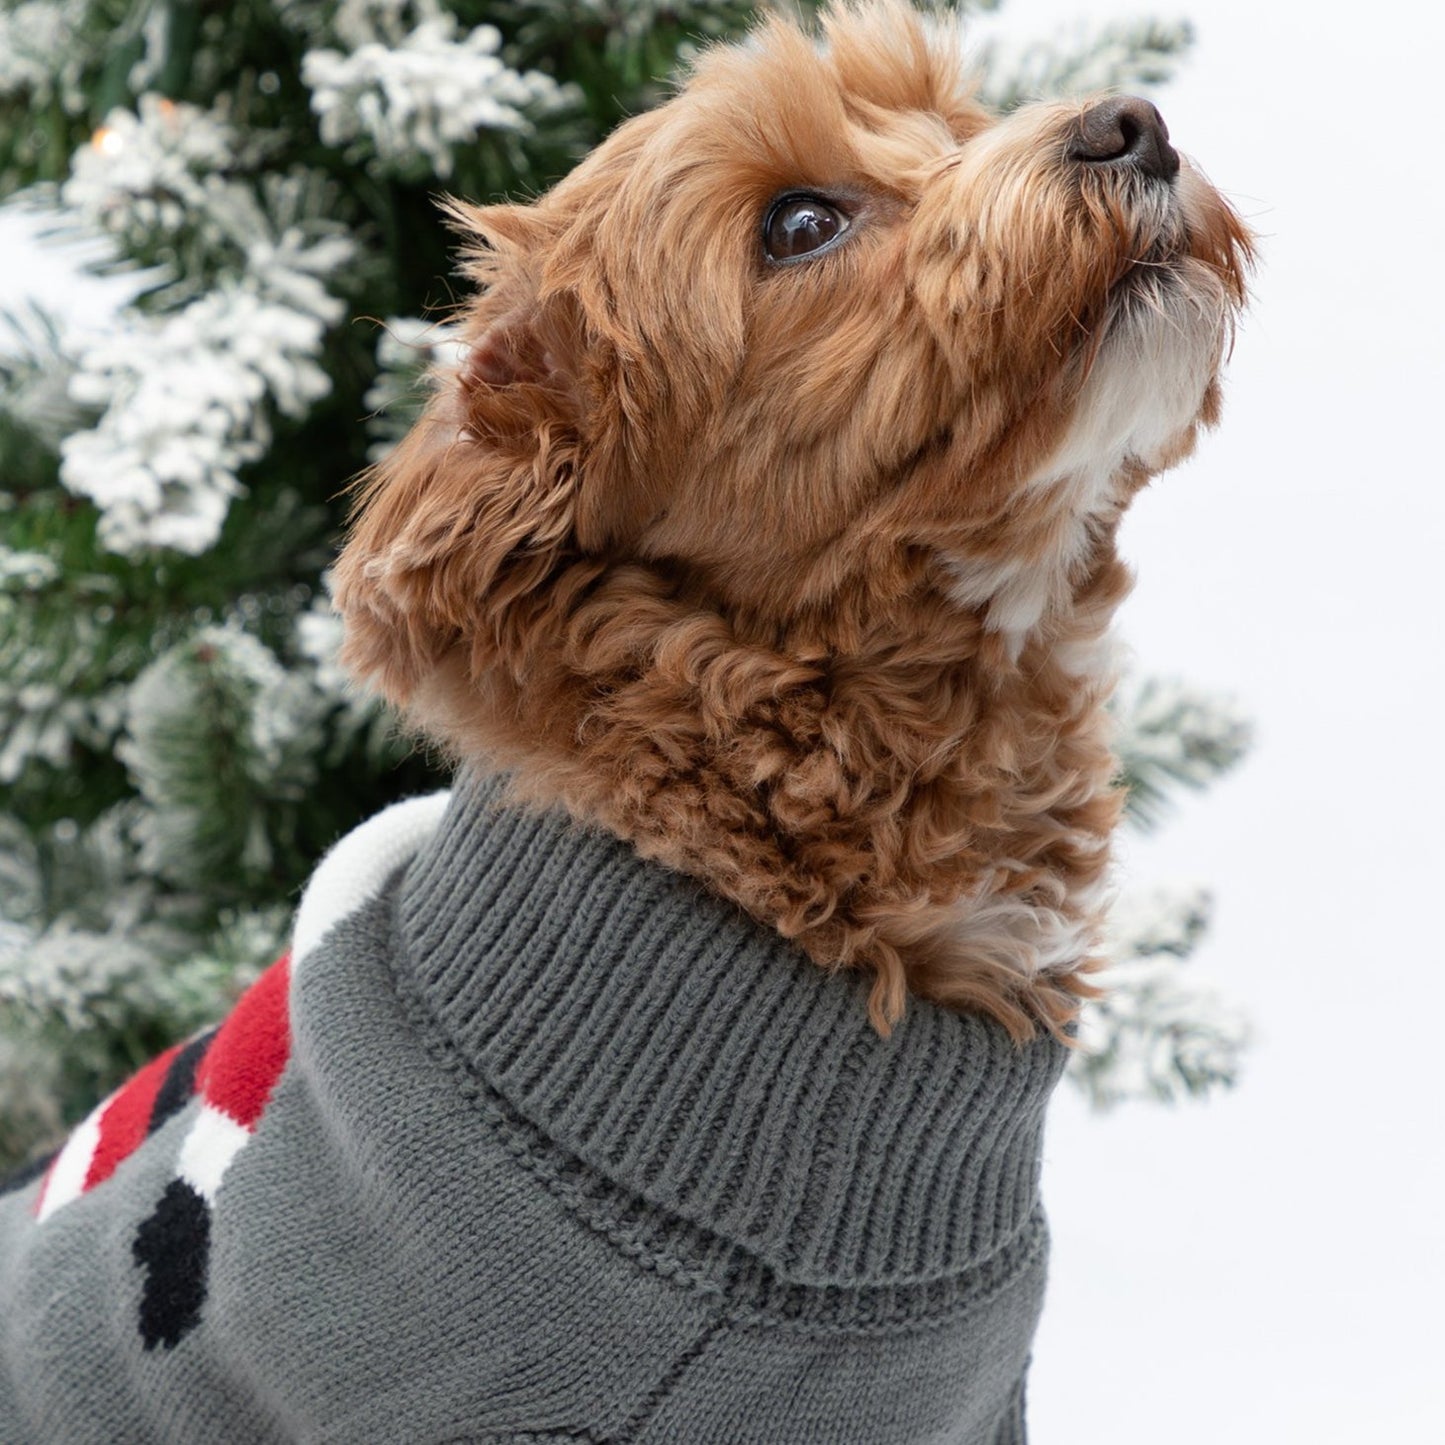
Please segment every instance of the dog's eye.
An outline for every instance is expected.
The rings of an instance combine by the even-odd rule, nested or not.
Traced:
[[[816,196],[796,194],[782,197],[773,203],[764,221],[763,232],[764,249],[769,259],[776,261],[790,261],[814,254],[836,242],[849,229],[850,219],[834,205]]]

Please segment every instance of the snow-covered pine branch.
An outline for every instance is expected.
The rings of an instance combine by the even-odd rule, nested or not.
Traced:
[[[1198,888],[1128,892],[1115,904],[1110,921],[1108,951],[1113,963],[1096,980],[1106,991],[1105,998],[1087,1004],[1080,1019],[1079,1047],[1070,1063],[1070,1078],[1097,1107],[1109,1107],[1128,1100],[1172,1102],[1234,1085],[1251,1036],[1247,1019],[1215,990],[1191,981],[1182,965],[1208,927],[1213,901],[1207,890]]]
[[[986,104],[1007,111],[1032,100],[1075,97],[1105,90],[1137,90],[1166,82],[1194,41],[1189,23],[1148,20],[1076,29],[1070,34],[1017,46],[995,36],[979,52],[980,94]]]
[[[1097,979],[1105,998],[1084,1005],[1077,1051],[1069,1075],[1097,1107],[1108,1107],[1126,1100],[1172,1100],[1234,1085],[1250,1038],[1244,1015],[1213,989],[1190,978],[1184,965],[1207,933],[1214,903],[1206,888],[1125,890],[1112,906],[1105,949],[1111,964]],[[1159,823],[1181,785],[1200,790],[1236,766],[1250,747],[1252,727],[1233,702],[1174,681],[1152,678],[1123,685],[1113,705],[1120,728],[1115,743],[1127,796],[1126,819],[1143,832]]]
[[[345,306],[325,285],[355,254],[355,244],[325,219],[323,185],[303,172],[269,177],[261,184],[225,174],[239,147],[231,128],[218,115],[144,95],[135,112],[116,111],[76,156],[58,199],[75,222],[105,232],[130,252],[166,256],[171,267],[154,279],[170,283],[158,302],[125,308],[108,332],[80,346],[70,395],[100,413],[94,426],[72,432],[62,443],[61,481],[71,492],[91,498],[99,510],[101,544],[125,555],[162,547],[197,555],[213,545],[240,486],[239,470],[264,455],[270,441],[270,411],[300,417],[331,389],[329,376],[317,363],[328,329],[341,319]]]
[[[325,143],[340,147],[359,140],[366,142],[383,168],[426,172],[444,178],[452,175],[455,148],[474,142],[483,131],[530,132],[535,112],[563,105],[566,95],[551,77],[537,71],[517,72],[501,59],[502,33],[489,24],[466,30],[435,0],[411,0],[406,5],[360,4],[343,0],[334,24],[347,50],[319,46],[305,54],[301,69]]]
[[[1135,827],[1146,831],[1158,824],[1167,810],[1169,797],[1177,784],[1199,790],[1228,772],[1244,757],[1252,742],[1252,724],[1230,699],[1195,689],[1175,680],[1149,678],[1129,688],[1121,688],[1113,706],[1119,726],[1115,747],[1120,763],[1121,780],[1128,793],[1126,816]]]
[[[135,828],[143,871],[189,888],[220,871],[238,879],[268,875],[274,864],[266,811],[281,799],[299,800],[316,777],[321,755],[321,723],[331,704],[303,672],[288,670],[262,641],[234,625],[205,627],[158,658],[137,679],[129,694],[124,736],[115,749],[147,807]]]
[[[0,10],[0,96],[23,95],[40,105],[55,95],[68,113],[82,112],[88,100],[80,81],[95,53],[92,38],[86,33],[91,0],[30,0]]]
[[[271,435],[267,403],[295,417],[330,390],[330,379],[317,363],[328,323],[340,318],[340,303],[310,314],[269,298],[259,282],[249,278],[215,288],[174,314],[155,317],[133,310],[123,314],[112,331],[83,349],[71,393],[77,400],[104,409],[94,428],[73,433],[63,442],[61,480],[71,492],[89,497],[100,510],[99,538],[108,549],[131,555],[159,546],[199,555],[215,544],[233,498],[241,492],[240,468],[265,454]]]
[[[207,212],[235,202],[224,194],[230,185],[224,175],[236,164],[239,134],[222,116],[154,94],[142,94],[134,111],[119,107],[112,110],[90,140],[73,154],[70,173],[59,192],[62,205],[86,224],[113,237],[121,246],[147,252],[188,227],[204,226]]]

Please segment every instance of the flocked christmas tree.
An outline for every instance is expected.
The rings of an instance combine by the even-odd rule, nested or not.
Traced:
[[[218,1013],[282,945],[296,889],[328,842],[389,799],[441,781],[371,704],[349,692],[333,658],[340,627],[328,610],[324,574],[341,526],[344,484],[404,431],[428,364],[445,361],[453,263],[434,199],[443,189],[476,200],[541,191],[621,118],[654,102],[697,44],[742,30],[754,6],[728,0],[0,0],[0,196],[44,213],[53,232],[105,237],[111,267],[134,269],[137,295],[99,333],[69,334],[39,312],[11,319],[0,365],[0,1165],[39,1147],[133,1065]],[[1097,1100],[1199,1091],[1232,1078],[1244,1032],[1230,1012],[1185,985],[1178,965],[1206,927],[1209,900],[1199,891],[1119,907],[1112,994],[1088,1015],[1074,1077]],[[1068,45],[980,46],[983,93],[1003,108],[1033,96],[1159,82],[1189,41],[1186,27],[1143,23],[1080,35]],[[1122,757],[1140,818],[1178,783],[1206,783],[1241,754],[1244,727],[1212,702],[1155,685],[1126,709]]]

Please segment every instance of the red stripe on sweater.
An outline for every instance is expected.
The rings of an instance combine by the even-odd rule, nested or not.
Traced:
[[[121,1162],[145,1140],[155,1101],[172,1061],[184,1045],[177,1044],[143,1067],[113,1094],[100,1116],[98,1142],[87,1171],[82,1191],[87,1191],[109,1178]]]
[[[283,955],[245,993],[221,1027],[198,1070],[197,1087],[204,1100],[249,1130],[256,1126],[290,1054],[289,997],[289,953]]]

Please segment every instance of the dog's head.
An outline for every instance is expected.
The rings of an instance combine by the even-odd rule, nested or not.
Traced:
[[[1183,455],[1217,408],[1217,371],[1242,299],[1249,237],[1228,204],[1172,146],[1154,107],[1132,98],[1030,106],[1000,121],[975,102],[955,24],[917,14],[896,0],[827,12],[818,38],[775,18],[742,44],[707,51],[679,95],[626,124],[535,205],[453,209],[468,233],[478,293],[463,317],[467,355],[408,438],[369,480],[337,576],[348,662],[454,750],[524,757],[528,733],[554,732],[554,765],[648,668],[670,680],[633,708],[634,753],[613,750],[617,787],[637,790],[640,770],[692,776],[736,766],[733,812],[763,831],[842,817],[860,798],[905,793],[964,732],[935,707],[899,783],[861,780],[887,771],[890,742],[847,747],[830,732],[831,762],[797,762],[834,724],[754,717],[754,730],[793,738],[793,761],[737,762],[756,753],[722,741],[749,710],[807,684],[818,661],[912,645],[886,633],[899,616],[967,616],[969,627],[923,645],[906,682],[985,651],[1006,670],[1075,598],[1125,502],[1149,474]],[[1019,778],[1056,723],[1010,702],[1014,741],[997,742],[989,776]],[[814,764],[837,780],[826,804],[753,802],[785,776],[800,789]],[[799,882],[795,915],[837,912],[841,887]],[[880,842],[861,825],[843,872],[876,874]],[[976,861],[954,822],[933,824],[922,854],[951,842]],[[1061,776],[1108,770],[1103,754],[1047,765]],[[1050,821],[1051,837],[1107,826]],[[1016,875],[1025,847],[997,845]]]
[[[465,316],[470,357],[372,487],[339,573],[352,663],[404,700],[440,654],[573,557],[665,563],[728,606],[776,619],[829,604],[842,590],[887,589],[899,557],[919,548],[951,561],[961,602],[991,607],[994,625],[1017,632],[1038,620],[1076,543],[1069,530],[1181,453],[1216,410],[1216,372],[1241,295],[1248,238],[1229,206],[1172,147],[1154,108],[1136,99],[1031,106],[998,121],[974,102],[956,31],[892,2],[825,15],[821,41],[775,19],[742,45],[707,52],[683,91],[662,108],[627,123],[536,205],[455,210],[474,235],[473,270],[482,288]]]

